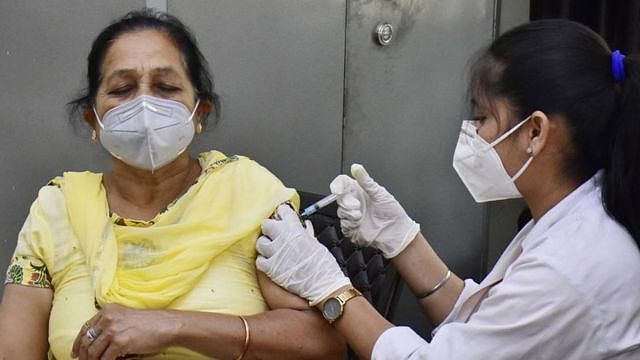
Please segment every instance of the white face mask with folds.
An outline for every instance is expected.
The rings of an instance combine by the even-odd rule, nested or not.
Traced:
[[[453,166],[461,179],[477,203],[523,197],[513,182],[528,168],[533,159],[532,155],[514,176],[510,177],[503,165],[501,160],[494,147],[518,129],[531,118],[530,116],[499,137],[491,143],[487,143],[478,133],[473,120],[464,120],[453,158]]]
[[[187,147],[194,137],[195,129],[192,119],[199,104],[199,99],[196,103],[192,112],[183,104],[176,101],[146,95],[142,95],[134,99],[119,105],[106,112],[101,121],[94,107],[94,112],[101,128],[100,135],[100,141],[104,148],[114,156],[127,164],[141,169],[153,171],[175,160]]]

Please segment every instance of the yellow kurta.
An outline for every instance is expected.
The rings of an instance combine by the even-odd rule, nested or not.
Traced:
[[[123,219],[109,212],[101,175],[92,173],[66,173],[41,190],[20,233],[16,250],[8,273],[7,282],[33,286],[52,287],[55,294],[49,322],[50,358],[68,359],[75,336],[83,324],[97,312],[95,304],[116,303],[135,308],[164,308],[205,311],[225,314],[248,315],[268,310],[255,275],[256,240],[260,233],[260,222],[270,215],[280,203],[291,200],[297,205],[298,197],[294,190],[285,188],[275,176],[253,161],[243,157],[227,157],[219,152],[202,153],[199,159],[203,171],[197,182],[183,195],[150,221],[140,222]],[[195,359],[204,357],[182,348],[168,348],[150,359]]]

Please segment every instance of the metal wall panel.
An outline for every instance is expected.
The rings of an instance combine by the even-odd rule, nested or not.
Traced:
[[[484,256],[487,244],[484,207],[475,204],[452,168],[452,158],[462,119],[468,115],[464,102],[466,69],[469,58],[492,39],[494,0],[471,1],[463,0],[434,1],[390,0],[353,0],[349,2],[347,25],[347,49],[344,145],[344,171],[354,162],[363,163],[373,177],[386,186],[405,207],[409,214],[420,223],[423,231],[432,245],[450,267],[460,276],[480,278],[484,272]],[[424,319],[412,294],[405,288],[396,311],[395,322],[412,326],[426,336],[429,327]],[[374,28],[380,22],[388,22],[396,29],[391,45],[380,47],[373,39]]]
[[[223,100],[223,120],[216,126],[212,126],[196,142],[195,150],[217,148],[228,154],[243,154],[254,158],[281,178],[285,184],[308,192],[327,193],[329,183],[340,171],[342,132],[344,61],[345,0],[304,1],[280,0],[247,2],[234,0],[199,0],[195,1],[168,1],[168,11],[190,25],[197,35],[204,54],[210,61],[215,77],[217,89]]]
[[[3,184],[0,188],[0,197],[3,201],[0,219],[0,269],[4,272],[15,246],[18,232],[27,215],[30,204],[35,199],[38,189],[54,177],[68,170],[105,170],[109,165],[109,161],[99,145],[91,143],[87,129],[76,134],[70,125],[65,112],[65,105],[84,85],[83,79],[86,71],[86,59],[91,43],[98,32],[111,21],[132,9],[144,6],[144,0],[91,1],[81,0],[36,0],[30,1],[0,1],[0,8],[0,108],[0,172]]]

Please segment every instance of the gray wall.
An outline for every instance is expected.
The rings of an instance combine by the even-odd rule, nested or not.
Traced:
[[[0,122],[3,128],[0,132],[0,173],[4,182],[0,189],[1,208],[0,225],[0,266],[3,274],[15,246],[17,234],[40,187],[46,184],[50,179],[66,170],[98,170],[107,168],[109,160],[100,147],[91,143],[88,131],[81,131],[81,136],[76,136],[65,114],[64,104],[70,100],[83,85],[82,81],[86,66],[85,61],[91,42],[99,30],[115,18],[135,7],[144,6],[144,1],[119,0],[108,2],[108,6],[98,5],[106,2],[75,0],[32,0],[19,2],[2,0],[0,6]]]
[[[484,223],[484,207],[474,203],[452,168],[452,157],[462,120],[467,115],[464,101],[466,68],[469,58],[482,46],[492,40],[494,4],[493,0],[401,1],[381,1],[350,1],[347,32],[347,54],[344,159],[345,171],[352,162],[362,162],[379,182],[385,185],[404,206],[410,215],[419,222],[428,240],[449,266],[460,276],[480,278],[484,271],[484,253],[486,249],[486,237]],[[405,287],[394,319],[395,323],[413,326],[426,336],[429,329],[412,294]],[[381,47],[371,40],[371,32],[379,22],[387,22],[395,27],[397,36],[389,46]]]
[[[215,148],[230,154],[245,154],[259,161],[291,187],[326,194],[330,180],[353,162],[364,163],[373,175],[398,197],[448,264],[461,275],[480,277],[485,271],[490,214],[484,206],[475,205],[450,166],[461,119],[466,116],[463,100],[464,78],[468,57],[491,39],[494,29],[494,12],[497,0],[449,0],[445,1],[385,0],[264,1],[212,0],[175,1],[149,0],[150,4],[178,16],[193,29],[216,77],[217,90],[223,98],[223,120],[203,133],[194,144],[192,152]],[[108,22],[129,10],[145,5],[145,1],[30,0],[22,2],[0,1],[0,120],[5,129],[0,134],[0,169],[4,182],[0,194],[4,202],[0,226],[0,268],[5,268],[13,250],[17,233],[40,186],[65,170],[107,171],[110,161],[98,145],[91,143],[86,128],[75,135],[65,116],[64,105],[83,85],[85,61],[91,41]],[[426,335],[428,327],[411,294],[404,290],[394,321],[411,326]],[[373,41],[372,30],[382,20],[396,27],[396,38],[389,47],[380,47]],[[511,230],[492,227],[498,235]]]
[[[216,84],[223,101],[223,121],[206,133],[196,142],[195,150],[217,148],[229,154],[243,154],[254,158],[281,178],[288,185],[308,191],[322,193],[327,192],[329,183],[340,170],[343,96],[345,9],[344,0],[302,1],[281,0],[259,1],[248,3],[235,0],[218,0],[213,7],[210,0],[188,1],[168,1],[168,10],[193,28],[215,75]]]

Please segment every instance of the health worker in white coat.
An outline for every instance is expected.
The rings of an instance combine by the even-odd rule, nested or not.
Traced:
[[[331,183],[331,191],[338,196],[342,232],[358,245],[376,247],[391,259],[429,318],[438,325],[429,343],[407,327],[395,327],[381,316],[352,286],[326,248],[316,241],[309,226],[305,230],[294,211],[285,205],[278,208],[281,220],[266,220],[263,224],[264,236],[259,239],[257,267],[282,287],[307,299],[324,314],[362,359],[484,359],[640,359],[640,270],[640,66],[617,51],[611,52],[599,35],[574,22],[556,19],[532,22],[513,29],[496,39],[476,60],[471,70],[470,92],[476,113],[472,121],[463,121],[452,164],[476,202],[523,197],[534,218],[517,234],[483,282],[461,279],[451,273],[420,232],[419,226],[385,188],[379,186],[359,164],[351,167],[352,178],[341,174]]]

